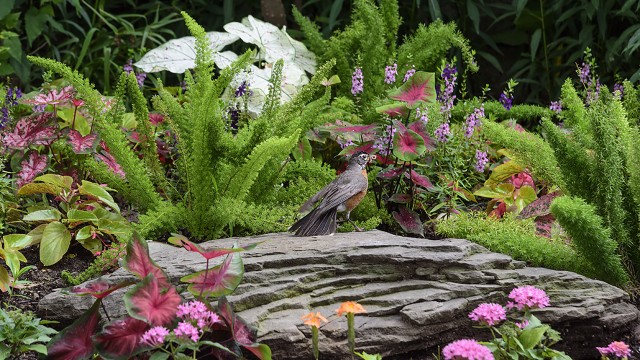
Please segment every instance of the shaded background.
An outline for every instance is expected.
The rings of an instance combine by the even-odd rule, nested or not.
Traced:
[[[567,76],[575,76],[576,65],[580,64],[585,48],[590,47],[598,65],[596,71],[605,85],[627,78],[634,82],[640,81],[640,0],[547,0],[486,1],[482,0],[399,0],[403,22],[400,29],[401,36],[411,34],[419,23],[428,23],[438,18],[455,22],[477,52],[480,71],[469,79],[470,95],[479,95],[485,83],[490,85],[489,97],[497,98],[511,77],[520,83],[515,92],[515,102],[547,104],[558,97],[560,86]],[[221,31],[225,22],[238,21],[249,14],[278,25],[286,25],[292,36],[301,38],[291,14],[291,7],[295,6],[318,24],[326,37],[349,22],[353,0],[260,0],[244,1],[222,0],[217,1],[197,0],[184,1],[170,0],[141,1],[129,0],[0,0],[0,78],[9,77],[9,81],[28,89],[41,83],[41,72],[26,60],[26,54],[50,57],[62,61],[89,77],[98,89],[110,94],[115,79],[128,59],[137,60],[147,51],[171,39],[189,35],[178,11],[185,10],[208,31]]]

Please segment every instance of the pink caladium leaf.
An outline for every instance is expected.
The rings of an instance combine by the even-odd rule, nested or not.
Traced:
[[[37,95],[33,98],[25,99],[22,102],[26,104],[35,105],[58,105],[66,103],[70,101],[74,96],[74,90],[73,86],[67,86],[60,89],[51,89],[46,93],[41,93]]]
[[[555,197],[559,196],[560,192],[556,191],[556,192],[549,193],[537,199],[530,203],[522,210],[518,216],[518,218],[526,219],[527,218],[543,216],[547,215],[551,213],[550,208],[551,203]]]
[[[334,132],[345,133],[350,132],[359,133],[370,132],[377,128],[377,125],[373,124],[369,125],[351,125],[345,122],[345,126],[331,126],[326,128]]]
[[[350,156],[358,152],[364,152],[369,153],[369,154],[373,152],[373,146],[375,142],[373,141],[368,141],[362,143],[358,145],[351,145],[344,148],[338,155],[345,155]]]
[[[393,118],[394,117],[401,117],[406,116],[409,110],[404,102],[392,102],[394,103],[387,104],[380,106],[376,107],[376,112],[386,114]]]
[[[56,139],[56,128],[48,125],[49,120],[53,117],[53,114],[48,112],[34,116],[26,117],[19,120],[12,132],[8,132],[3,135],[2,144],[8,148],[20,150],[26,149],[31,145],[49,145]]]
[[[231,306],[223,295],[218,302],[219,314],[227,324],[232,333],[232,338],[235,343],[246,349],[262,360],[271,360],[271,351],[269,347],[263,344],[257,343],[256,330],[252,328],[241,318],[235,314]]]
[[[424,237],[424,227],[419,215],[415,212],[409,209],[405,206],[400,206],[397,212],[395,211],[391,214],[405,232],[412,234],[416,234]]]
[[[52,360],[88,359],[94,354],[94,344],[92,338],[97,329],[98,324],[101,318],[99,312],[101,300],[97,299],[94,303],[92,307],[88,310],[79,318],[59,333],[51,340],[47,346],[47,350],[48,354],[46,358]]]
[[[393,142],[393,154],[399,159],[403,161],[414,161],[420,158],[426,151],[425,143],[421,136],[411,130],[405,128],[401,123],[394,119],[394,126],[397,130],[394,135]]]
[[[124,268],[126,269],[141,279],[146,278],[149,274],[153,274],[158,283],[163,287],[169,287],[170,285],[168,278],[164,272],[150,257],[147,243],[135,232],[131,241],[127,244]]]
[[[175,245],[184,247],[187,251],[196,252],[203,256],[204,258],[208,260],[225,255],[232,253],[239,252],[252,249],[256,247],[259,243],[255,243],[243,248],[238,247],[230,248],[222,248],[207,250],[204,249],[200,246],[188,240],[184,235],[172,233],[168,240],[168,242]]]
[[[411,123],[407,126],[408,129],[413,131],[422,137],[424,141],[425,146],[428,151],[433,151],[436,147],[436,141],[433,137],[429,136],[426,128],[426,124],[422,121],[419,120]]]
[[[426,103],[435,103],[436,98],[435,85],[435,74],[421,71],[418,71],[399,88],[390,91],[388,96],[392,99],[405,102],[409,108],[413,108],[417,104],[421,102]]]
[[[48,158],[46,155],[40,155],[36,152],[31,152],[27,159],[23,160],[21,164],[21,168],[18,174],[17,187],[20,188],[25,184],[33,181],[38,174],[44,171],[47,166],[47,162]]]
[[[103,328],[101,332],[94,336],[97,351],[99,355],[106,359],[123,360],[130,359],[134,355],[141,351],[145,350],[145,346],[140,341],[142,335],[151,327],[146,322],[130,317],[126,317],[122,319],[106,324]]]
[[[90,153],[94,151],[97,144],[97,134],[89,134],[83,137],[78,131],[74,130],[70,130],[68,135],[71,146],[74,153],[79,154],[85,154]]]
[[[116,284],[112,284],[107,281],[102,279],[97,280],[89,283],[85,283],[80,285],[69,288],[63,290],[64,293],[79,295],[81,296],[90,295],[96,298],[101,299],[107,296],[113,292],[121,288],[134,284],[134,282],[126,280],[120,282]]]
[[[397,177],[405,171],[405,168],[401,167],[399,168],[390,168],[380,171],[377,175],[377,177],[388,180],[393,179]]]
[[[181,281],[189,283],[188,289],[194,296],[217,297],[227,295],[233,292],[240,283],[244,273],[244,268],[242,260],[238,253],[228,254],[226,259],[218,266],[191,274],[181,278]]]
[[[104,154],[96,154],[95,156],[107,165],[111,171],[123,178],[125,178],[126,174],[125,173],[121,167],[116,161],[114,157],[109,153],[107,152],[102,153]]]
[[[429,189],[434,187],[432,183],[430,181],[426,176],[420,174],[413,170],[411,170],[409,176],[409,173],[405,173],[405,177],[410,178],[410,179],[413,183],[426,189]]]
[[[129,315],[137,319],[145,321],[155,326],[163,326],[169,324],[175,319],[178,306],[183,301],[173,286],[167,287],[162,286],[153,274],[149,274],[145,279],[127,292],[124,297],[124,301]]]

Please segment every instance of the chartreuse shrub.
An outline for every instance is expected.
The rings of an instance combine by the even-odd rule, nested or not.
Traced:
[[[594,266],[579,252],[573,247],[565,243],[561,240],[551,239],[535,235],[535,225],[531,219],[516,219],[515,215],[508,213],[501,219],[494,218],[482,212],[463,212],[459,214],[443,219],[436,224],[436,232],[443,236],[469,239],[485,247],[492,251],[507,254],[519,260],[525,261],[534,266],[541,266],[553,269],[573,271],[588,276],[598,276]]]
[[[177,159],[175,168],[165,172],[159,163],[156,152],[152,126],[148,120],[148,106],[132,74],[121,76],[111,108],[105,112],[101,95],[88,81],[65,65],[53,60],[31,57],[30,61],[59,74],[73,85],[95,119],[95,128],[126,175],[124,179],[114,174],[103,164],[89,158],[83,165],[93,176],[116,190],[130,203],[141,211],[137,228],[143,236],[185,228],[196,239],[232,234],[237,227],[257,231],[272,230],[270,226],[279,220],[274,216],[269,216],[261,223],[253,217],[267,214],[270,208],[280,211],[293,213],[293,207],[281,208],[270,194],[278,187],[288,157],[301,134],[303,110],[321,87],[321,81],[328,77],[332,61],[318,68],[315,77],[290,101],[280,106],[280,92],[273,90],[267,96],[265,109],[259,117],[241,125],[237,130],[227,126],[224,116],[227,110],[221,98],[222,93],[236,75],[252,62],[250,50],[240,57],[230,66],[217,73],[213,67],[212,54],[205,31],[187,14],[183,13],[187,27],[195,38],[196,66],[194,71],[185,73],[186,91],[179,101],[159,82],[158,93],[152,100],[155,109],[164,115],[177,142]],[[129,105],[133,111],[141,141],[134,152],[120,128]],[[272,89],[279,89],[283,62],[275,63],[271,79]]]

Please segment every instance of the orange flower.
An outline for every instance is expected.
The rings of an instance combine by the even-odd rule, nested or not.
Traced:
[[[319,328],[321,324],[321,321],[328,322],[328,320],[318,312],[314,314],[313,312],[310,313],[302,317],[302,320],[306,320],[304,322],[304,324],[314,327],[312,326]]]
[[[342,316],[345,313],[351,313],[355,314],[362,313],[366,313],[366,310],[359,303],[351,301],[346,301],[348,302],[343,302],[340,306],[336,311],[338,314],[338,316]]]

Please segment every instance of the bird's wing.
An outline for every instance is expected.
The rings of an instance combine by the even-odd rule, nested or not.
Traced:
[[[353,196],[367,189],[368,185],[368,179],[362,175],[360,171],[356,173],[350,173],[345,172],[326,187],[327,188],[323,201],[318,207],[328,209],[338,206]]]
[[[335,178],[332,182],[328,184],[322,189],[305,202],[300,208],[298,211],[302,213],[307,212],[312,209],[315,204],[319,201],[322,200],[327,193],[335,184],[334,183],[340,178]]]

